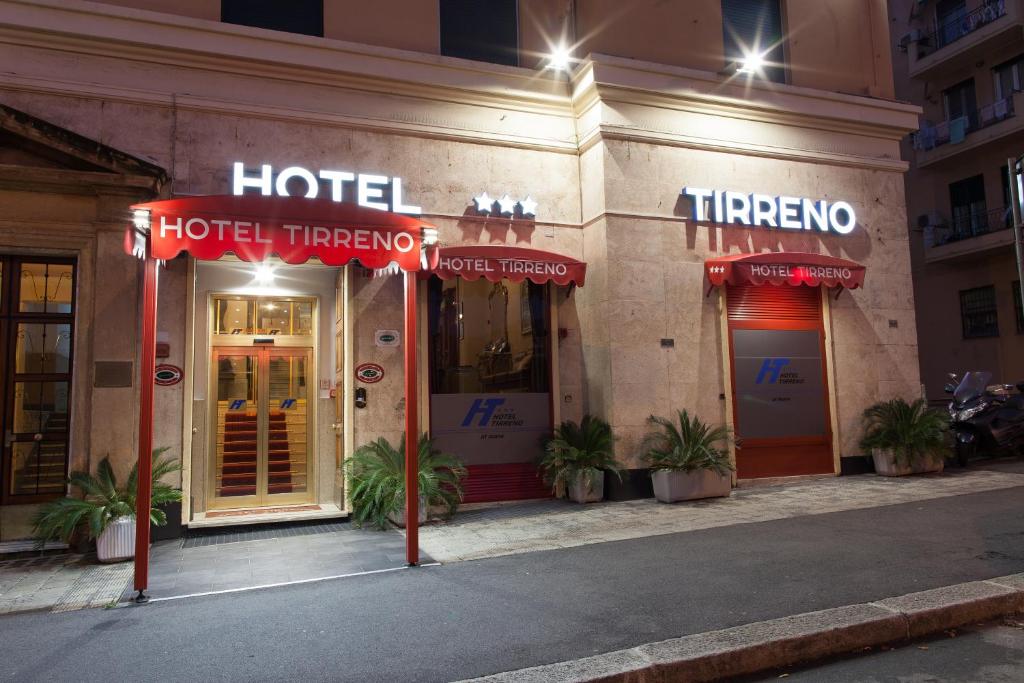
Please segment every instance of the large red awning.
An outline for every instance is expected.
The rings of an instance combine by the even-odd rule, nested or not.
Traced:
[[[705,271],[710,282],[715,286],[747,284],[760,285],[769,284],[776,285],[841,287],[851,289],[863,286],[866,267],[853,261],[820,254],[795,252],[769,252],[752,254],[735,254],[707,259],[705,263]]]
[[[561,285],[573,284],[583,286],[586,273],[586,264],[570,257],[534,249],[496,245],[472,245],[470,246],[448,247],[438,249],[436,256],[431,257],[430,273],[446,280],[460,277],[470,281],[484,278],[492,282],[508,279],[513,282],[521,282],[528,279],[538,285],[551,281]]]
[[[382,268],[393,263],[405,271],[420,270],[422,228],[432,226],[416,217],[392,213],[348,203],[293,197],[269,197],[257,195],[214,195],[182,198],[132,205],[133,212],[148,212],[151,231],[151,257],[168,261],[184,251],[201,260],[215,260],[230,252],[243,261],[260,262],[275,254],[288,264],[301,264],[314,257],[329,266],[341,266],[357,258],[366,268]],[[129,254],[139,250],[133,230],[129,229],[125,247]]]

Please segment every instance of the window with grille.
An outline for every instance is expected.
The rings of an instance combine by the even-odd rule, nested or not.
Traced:
[[[1022,305],[1022,301],[1020,283],[1018,280],[1013,283],[1013,294],[1017,333],[1024,333],[1024,305]]]
[[[518,39],[518,9],[516,0],[440,0],[440,50],[443,55],[485,62],[515,66],[519,66]]]
[[[997,309],[994,285],[960,291],[960,298],[963,338],[975,338],[994,337],[999,335]]]
[[[768,80],[781,83],[786,82],[785,57],[783,42],[782,14],[780,0],[722,0],[723,34],[725,63],[742,63],[747,56],[752,53],[761,54],[766,65],[762,75]]]

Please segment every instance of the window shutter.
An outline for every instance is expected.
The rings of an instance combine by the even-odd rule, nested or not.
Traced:
[[[819,321],[821,316],[820,288],[803,286],[742,285],[727,287],[727,302],[728,320],[733,321]]]
[[[722,0],[724,55],[726,63],[742,59],[749,50],[767,51],[765,58],[772,66],[765,69],[765,74],[770,80],[781,82],[785,80],[784,61],[784,51],[782,45],[782,21],[780,0]]]

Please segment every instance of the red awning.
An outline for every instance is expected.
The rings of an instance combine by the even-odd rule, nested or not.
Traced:
[[[151,256],[168,261],[184,251],[201,260],[217,260],[229,251],[243,261],[260,262],[275,254],[288,264],[301,264],[314,257],[329,266],[341,266],[356,258],[367,268],[381,268],[393,263],[407,271],[420,270],[421,228],[434,227],[414,216],[392,213],[348,203],[293,197],[269,197],[257,195],[215,195],[182,198],[134,205],[132,211],[148,211],[152,238]],[[134,230],[129,228],[125,248],[130,254],[138,250]]]
[[[725,284],[781,285],[786,284],[794,286],[805,285],[815,287],[820,285],[853,289],[863,286],[866,267],[853,261],[820,254],[793,252],[771,252],[752,254],[735,254],[711,258],[705,261],[705,271],[711,283],[717,286]]]
[[[470,246],[448,247],[438,249],[436,257],[431,258],[430,273],[446,280],[461,277],[467,280],[476,280],[482,277],[492,282],[508,279],[515,283],[528,279],[538,285],[551,281],[561,285],[573,284],[583,287],[586,271],[586,264],[570,257],[534,249],[496,245],[472,245]]]

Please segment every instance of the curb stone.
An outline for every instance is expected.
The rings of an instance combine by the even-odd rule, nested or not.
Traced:
[[[589,657],[475,678],[476,683],[584,683],[666,683],[670,681],[710,681],[749,674],[856,651],[868,647],[895,643],[1005,615],[1024,612],[1024,573],[980,581],[970,582],[885,599],[876,602],[839,607],[666,640]]]

